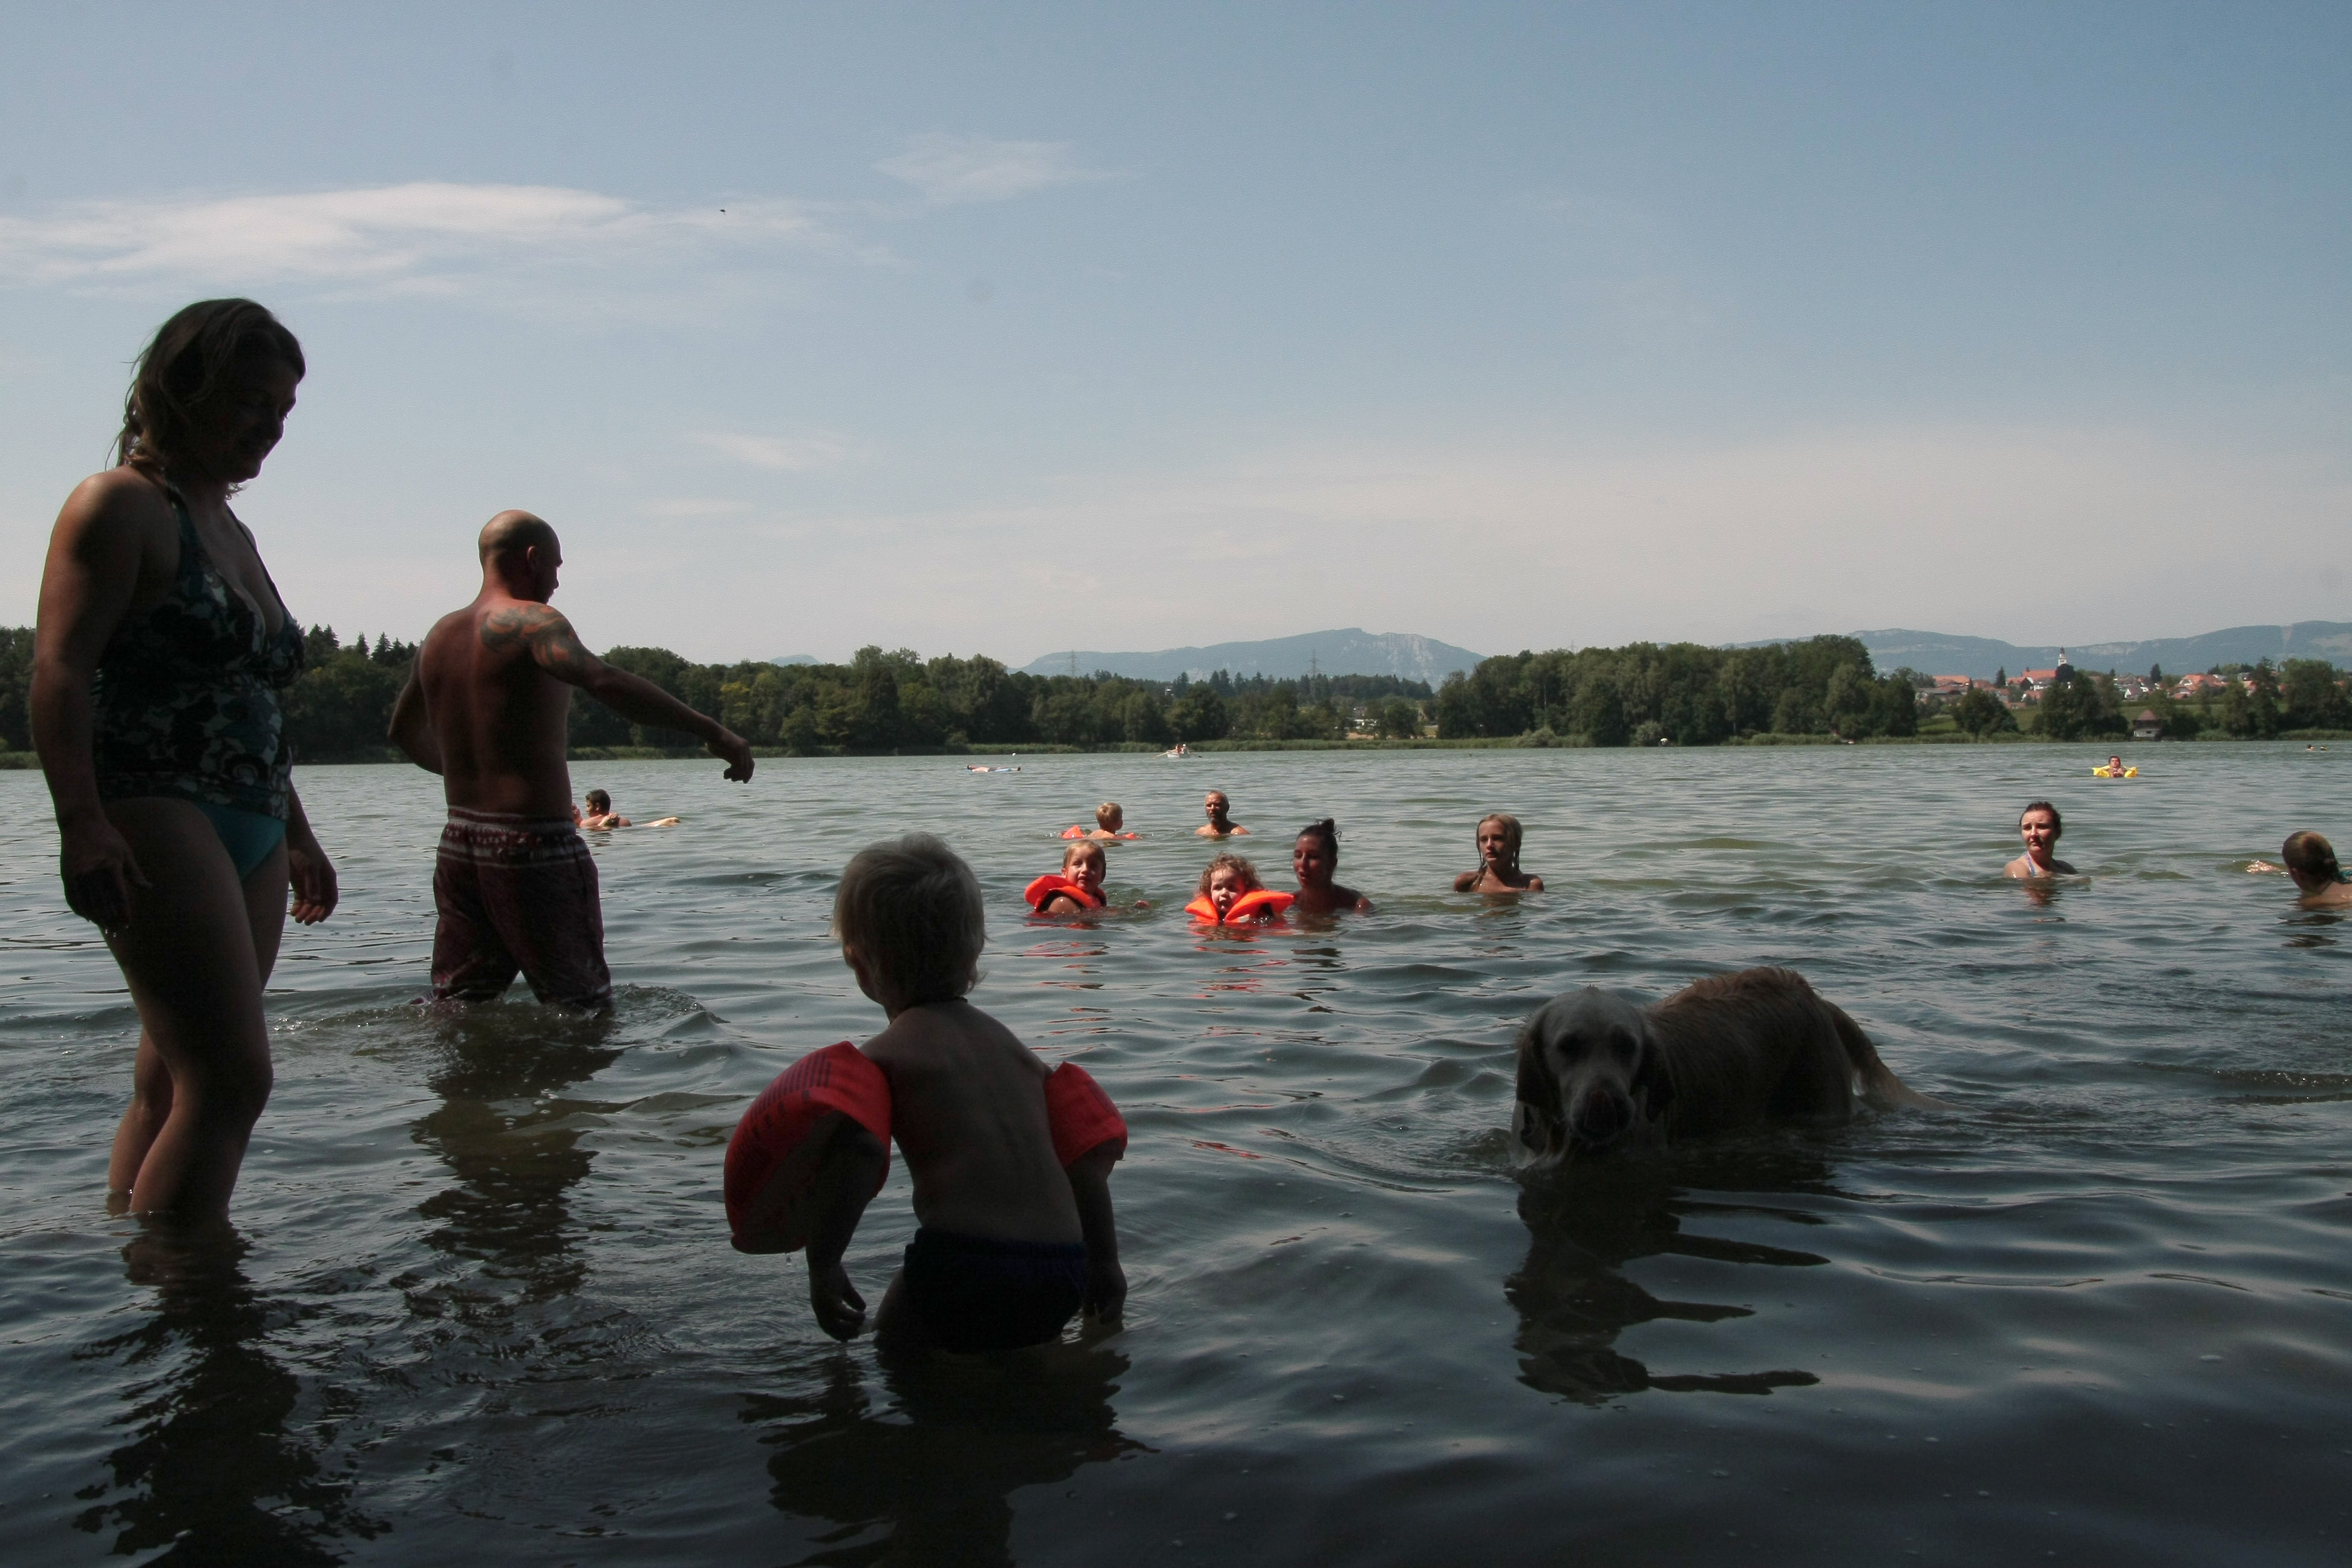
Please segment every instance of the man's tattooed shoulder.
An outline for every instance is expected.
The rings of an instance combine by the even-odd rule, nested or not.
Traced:
[[[522,646],[535,637],[566,624],[563,616],[544,605],[529,604],[501,608],[491,613],[481,624],[479,634],[483,646],[501,651]]]

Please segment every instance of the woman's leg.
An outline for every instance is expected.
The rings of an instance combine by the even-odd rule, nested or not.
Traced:
[[[142,1019],[142,1060],[151,1056],[162,1070],[160,1093],[142,1084],[134,1067],[134,1101],[118,1138],[118,1158],[128,1161],[124,1132],[134,1142],[149,1122],[154,1124],[131,1184],[131,1209],[197,1220],[225,1215],[248,1139],[269,1091],[272,1078],[260,995],[285,917],[286,860],[281,845],[241,884],[215,829],[193,805],[169,798],[110,802],[109,817],[128,840],[150,887],[134,889],[129,926],[110,941]]]

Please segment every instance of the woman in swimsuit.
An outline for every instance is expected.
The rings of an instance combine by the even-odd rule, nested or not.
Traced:
[[[1513,815],[1496,813],[1480,819],[1475,835],[1481,863],[1476,869],[1458,875],[1452,885],[1456,892],[1496,893],[1544,890],[1542,879],[1524,872],[1518,864],[1523,840],[1523,826]]]
[[[85,479],[67,500],[53,531],[42,581],[30,697],[32,728],[56,810],[67,902],[100,928],[124,973],[142,1021],[131,1104],[115,1135],[109,1173],[109,1207],[196,1220],[223,1217],[272,1078],[262,999],[289,909],[304,924],[326,919],[337,901],[336,877],[295,795],[278,692],[299,672],[304,641],[227,497],[257,474],[280,437],[305,366],[297,340],[257,303],[228,299],[192,304],[167,321],[142,356],[127,399],[116,467]]]
[[[1338,833],[1334,820],[1327,817],[1307,826],[1295,837],[1293,868],[1299,889],[1292,910],[1303,914],[1326,914],[1342,911],[1370,913],[1372,908],[1370,900],[1355,890],[1334,882],[1339,856]]]

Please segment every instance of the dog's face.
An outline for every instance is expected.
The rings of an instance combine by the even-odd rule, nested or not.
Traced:
[[[1674,1092],[1643,1009],[1623,998],[1593,987],[1555,997],[1531,1018],[1517,1038],[1518,1073],[1512,1134],[1538,1163],[1553,1163],[1578,1151],[1602,1149],[1662,1115]]]

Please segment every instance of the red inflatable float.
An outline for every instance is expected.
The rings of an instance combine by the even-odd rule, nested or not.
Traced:
[[[1215,924],[1239,925],[1272,919],[1286,910],[1295,900],[1295,895],[1268,889],[1258,889],[1243,894],[1221,920],[1213,904],[1206,893],[1197,897],[1186,906],[1186,912],[1198,920]]]

